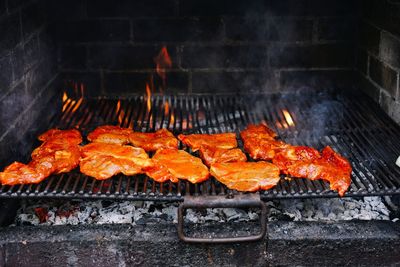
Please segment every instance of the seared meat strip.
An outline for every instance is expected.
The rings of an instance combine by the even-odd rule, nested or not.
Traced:
[[[146,153],[142,148],[138,148],[126,145],[111,144],[105,143],[91,143],[82,147],[82,159],[80,163],[80,171],[85,174],[95,178],[95,179],[102,180],[107,179],[119,173],[122,173],[126,175],[133,175],[143,173],[145,168],[151,166],[152,162]]]
[[[258,160],[270,160],[274,158],[275,154],[289,145],[281,141],[275,139],[277,135],[273,130],[262,124],[257,125],[248,125],[248,127],[240,133],[242,139],[244,143],[244,147],[245,151],[249,153],[252,158]]]
[[[227,186],[228,188],[240,191],[249,191],[251,192],[259,190],[266,190],[275,186],[279,181],[279,168],[271,163],[261,161],[259,162],[244,162],[222,163],[216,163],[211,165],[210,172],[216,179]]]
[[[26,164],[15,162],[5,168],[3,172],[0,172],[0,180],[2,184],[10,185],[21,184],[38,183],[54,173],[56,174],[61,173],[68,172],[78,166],[80,157],[80,149],[79,145],[82,141],[81,134],[76,129],[68,130],[64,130],[52,129],[39,136],[39,140],[43,141],[42,145],[35,149],[32,153],[32,161],[26,165]]]
[[[134,132],[133,131],[132,129],[128,128],[122,128],[118,126],[106,125],[102,126],[98,126],[95,130],[88,134],[87,139],[92,142],[105,143],[124,145],[129,143],[129,135]]]
[[[130,143],[137,147],[141,147],[148,152],[157,150],[161,148],[165,148],[178,149],[178,141],[172,133],[166,129],[161,129],[153,133],[147,133],[135,132],[130,134],[129,137]]]
[[[323,179],[329,182],[331,190],[336,190],[340,196],[343,196],[348,189],[351,183],[351,175],[352,169],[350,163],[343,157],[334,151],[331,147],[327,146],[323,150],[321,155],[314,149],[306,147],[292,147],[282,151],[274,158],[273,162],[280,167],[283,172],[295,177],[306,178],[313,180]]]
[[[170,149],[159,149],[152,158],[153,162],[153,167],[147,168],[146,173],[147,175],[156,181],[161,182],[169,180],[176,182],[180,179],[188,180],[192,183],[198,183],[208,179],[209,177],[209,172],[207,167],[202,163],[201,159],[197,158],[182,150]]]
[[[178,135],[178,139],[182,141],[186,145],[191,148],[194,152],[200,149],[201,146],[204,145],[217,148],[226,149],[236,148],[237,146],[236,133],[223,133],[221,134],[198,134],[184,135],[182,134]]]
[[[246,156],[239,148],[227,149],[213,147],[205,145],[204,145],[200,147],[200,155],[203,160],[207,166],[210,166],[215,163],[234,162],[243,162],[247,161],[247,157]]]

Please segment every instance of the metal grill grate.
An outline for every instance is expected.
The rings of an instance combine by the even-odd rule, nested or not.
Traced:
[[[292,144],[312,146],[319,149],[329,145],[350,160],[353,166],[352,183],[347,196],[387,195],[400,193],[400,169],[394,163],[400,152],[400,145],[398,141],[399,127],[367,97],[338,94],[301,95],[292,94],[270,96],[262,95],[180,96],[153,96],[149,104],[145,96],[132,97],[128,99],[86,99],[82,101],[67,99],[58,115],[53,118],[49,128],[55,127],[64,128],[78,127],[85,135],[99,125],[110,124],[132,127],[137,131],[154,131],[161,128],[167,128],[175,134],[184,133],[200,133],[239,132],[250,123],[265,122],[277,131],[282,139]],[[201,184],[194,185],[184,181],[174,184],[170,182],[158,183],[143,175],[128,177],[120,175],[106,181],[97,181],[80,173],[76,170],[70,173],[50,177],[41,183],[36,185],[0,186],[0,197],[41,197],[64,198],[89,198],[182,201],[184,195],[203,195],[236,194],[212,178]],[[261,193],[261,199],[282,198],[323,197],[338,197],[337,193],[329,190],[329,184],[322,181],[312,181],[305,179],[290,179],[283,177],[277,187]]]

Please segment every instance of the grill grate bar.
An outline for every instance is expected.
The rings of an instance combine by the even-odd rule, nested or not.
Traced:
[[[249,123],[265,122],[275,130],[283,140],[293,144],[313,146],[319,149],[329,145],[350,159],[353,165],[352,184],[347,196],[356,196],[400,194],[400,169],[394,165],[394,161],[400,153],[400,146],[397,138],[400,128],[370,100],[362,96],[356,98],[343,94],[322,94],[309,96],[288,95],[280,96],[240,96],[232,95],[154,96],[147,103],[147,96],[137,96],[126,99],[67,99],[63,104],[62,110],[52,118],[50,127],[69,128],[78,127],[86,134],[101,124],[111,124],[134,128],[135,131],[154,131],[166,127],[175,134],[184,133],[207,133],[236,132],[238,137],[240,131]],[[186,181],[181,181],[176,184],[169,182],[160,184],[143,175],[128,177],[120,175],[104,181],[97,181],[74,170],[70,173],[50,177],[37,185],[0,186],[0,197],[35,197],[116,199],[180,201],[184,195],[225,195],[239,193],[228,189],[213,178],[201,184],[194,185]],[[313,181],[295,178],[287,178],[283,177],[275,188],[261,193],[262,199],[320,197],[337,197],[337,193],[330,191],[329,184],[321,180]],[[243,142],[238,139],[239,147]],[[321,115],[325,120],[318,119]]]

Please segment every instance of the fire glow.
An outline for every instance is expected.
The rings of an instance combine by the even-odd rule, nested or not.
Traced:
[[[71,113],[73,114],[78,110],[82,103],[84,98],[84,90],[85,92],[84,84],[82,83],[74,83],[74,91],[77,92],[78,92],[78,87],[80,92],[80,97],[78,100],[74,100],[74,99],[69,97],[66,91],[63,92],[62,99],[63,106],[62,107],[62,112],[65,112],[69,105],[72,109]]]
[[[282,112],[284,116],[287,123],[288,127],[293,127],[295,124],[291,115],[288,111],[289,110],[283,109]]]

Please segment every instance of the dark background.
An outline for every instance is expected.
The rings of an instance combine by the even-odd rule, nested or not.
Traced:
[[[167,93],[266,93],[303,90],[350,89],[362,90],[378,102],[391,117],[400,122],[399,76],[400,68],[400,0],[280,0],[235,0],[231,1],[213,0],[80,0],[0,0],[0,139],[2,154],[16,153],[30,144],[25,134],[38,132],[39,121],[44,121],[51,112],[48,105],[54,103],[54,96],[79,84],[85,84],[85,96],[123,96],[145,92],[145,84],[153,76],[156,90],[160,85],[155,72],[155,58],[162,46],[167,47],[173,63],[167,74]]]

